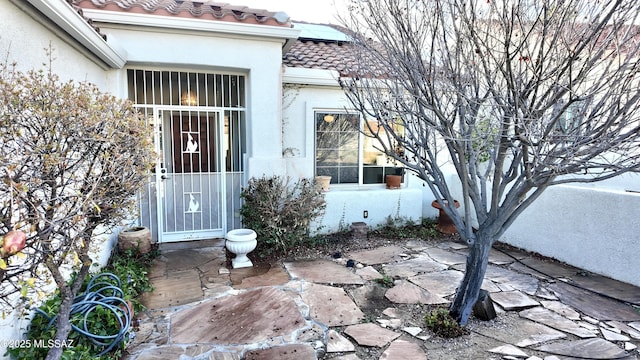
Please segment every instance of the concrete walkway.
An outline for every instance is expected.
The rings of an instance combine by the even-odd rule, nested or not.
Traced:
[[[198,243],[206,247],[190,248],[188,244],[165,250],[156,260],[150,274],[155,291],[142,297],[148,311],[137,315],[139,322],[134,341],[128,345],[126,359],[148,360],[171,359],[251,360],[264,359],[304,360],[309,359],[396,359],[400,360],[425,359],[638,359],[640,355],[640,313],[628,303],[640,304],[640,289],[635,287],[553,262],[545,262],[521,252],[493,252],[483,287],[489,291],[499,314],[497,320],[485,322],[473,318],[467,327],[472,333],[461,338],[448,340],[435,337],[425,327],[422,317],[428,305],[448,304],[463,274],[466,246],[452,242],[430,243],[409,239],[374,249],[345,254],[343,258],[327,258],[228,270],[225,266],[226,260],[222,241]],[[355,267],[345,267],[347,259],[355,260]],[[388,287],[381,286],[377,279],[387,280]],[[387,303],[385,309],[373,309],[377,305]]]

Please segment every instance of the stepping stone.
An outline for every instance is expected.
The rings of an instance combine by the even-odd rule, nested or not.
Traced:
[[[315,284],[310,284],[310,286],[303,291],[301,295],[302,299],[310,308],[310,316],[317,321],[327,326],[341,326],[359,323],[364,318],[364,314],[349,297],[342,288],[328,286]]]
[[[575,320],[577,321],[581,319],[580,314],[569,306],[559,301],[541,301],[542,306],[559,314],[571,320]]]
[[[479,327],[473,330],[485,336],[499,340],[502,344],[512,344],[518,347],[523,348],[543,342],[565,338],[568,336],[565,333],[527,319],[516,317],[509,321],[509,327]]]
[[[384,276],[377,271],[376,269],[371,266],[367,266],[361,269],[357,269],[355,273],[359,276],[365,281],[370,280],[382,279]]]
[[[463,277],[463,273],[456,270],[446,270],[444,271],[434,272],[415,276],[408,279],[412,283],[417,285],[435,295],[442,297],[446,297],[454,294]]]
[[[380,324],[380,326],[384,327],[385,328],[397,329],[401,327],[403,322],[402,319],[398,319],[397,318],[393,319],[376,319],[376,322]]]
[[[466,264],[466,256],[459,253],[453,252],[446,250],[438,248],[428,248],[425,252],[429,257],[438,262],[449,266],[453,265],[462,264]]]
[[[449,302],[449,301],[420,287],[404,280],[401,280],[392,288],[385,293],[385,297],[391,302],[401,304],[445,304]]]
[[[512,345],[505,345],[490,349],[487,351],[494,353],[508,356],[521,357],[528,357],[528,355],[517,347]]]
[[[328,339],[327,344],[327,353],[340,352],[351,352],[355,351],[355,346],[346,338],[334,330],[330,329],[327,334]]]
[[[403,340],[394,340],[389,346],[382,354],[379,360],[398,360],[421,359],[426,359],[427,357],[425,353],[419,345],[415,343]]]
[[[604,329],[605,328],[600,328],[600,330],[604,338],[609,341],[628,341],[631,339],[630,338],[624,335],[616,333],[616,332]]]
[[[551,344],[542,345],[534,348],[534,350],[537,350],[563,356],[569,356],[573,358],[596,359],[618,359],[627,357],[627,353],[616,345],[610,342],[600,338],[595,338],[591,339],[559,342]]]
[[[142,294],[141,301],[144,306],[150,309],[157,309],[174,306],[182,305],[202,300],[203,296],[202,285],[200,281],[200,276],[197,270],[183,270],[173,272],[169,278],[159,277],[155,278],[151,281],[154,291]]]
[[[513,289],[521,291],[531,296],[535,295],[538,289],[539,280],[529,275],[521,274],[511,270],[492,265],[488,265],[485,277],[498,284],[498,286],[505,285],[509,286]]]
[[[558,282],[559,283],[550,284],[549,288],[554,291],[562,302],[589,316],[602,321],[610,320],[619,321],[640,321],[640,312],[636,311],[629,305],[597,295],[570,285]]]
[[[607,324],[607,325],[618,329],[635,339],[640,339],[640,330],[638,330],[621,322],[617,321],[610,321],[605,323]]]
[[[639,331],[640,331],[640,320],[639,322],[633,321],[635,322],[631,322],[627,324],[629,326]]]
[[[351,325],[345,328],[344,333],[348,335],[356,341],[360,346],[371,346],[382,347],[402,335],[395,332],[381,327],[372,323],[365,323],[363,324]]]
[[[541,305],[537,302],[519,291],[511,291],[509,292],[500,292],[494,293],[490,296],[492,300],[500,305],[503,309],[508,311],[513,310],[520,310]]]
[[[527,334],[528,334],[526,338],[519,341],[513,345],[524,348],[532,345],[544,342],[565,338],[568,336],[562,332],[549,327],[545,325],[536,323],[531,321],[525,321],[519,329]]]
[[[267,271],[260,274],[241,278],[239,283],[235,282],[233,273],[237,270],[242,270],[245,268],[239,269],[233,269],[231,277],[234,283],[233,287],[237,289],[245,289],[263,286],[278,286],[286,284],[290,280],[289,275],[281,266],[275,265],[270,267]]]
[[[315,360],[317,359],[315,351],[311,345],[303,344],[292,344],[290,345],[277,346],[262,350],[252,350],[247,352],[245,356],[245,360],[270,360],[274,359],[283,360]]]
[[[507,265],[512,263],[516,260],[515,259],[508,255],[500,251],[491,248],[488,261],[492,264],[497,265]]]
[[[597,336],[586,329],[582,328],[578,324],[542,307],[536,307],[522,311],[518,314],[522,317],[541,323],[558,330],[570,333],[582,338],[589,338]]]
[[[418,327],[403,327],[402,330],[415,337],[423,331],[422,328]]]
[[[403,253],[405,250],[398,246],[392,245],[377,248],[372,250],[367,250],[350,253],[348,257],[366,265],[373,265],[387,263],[392,261],[396,257]]]
[[[286,263],[284,264],[292,279],[304,279],[304,280],[316,283],[335,284],[365,284],[361,277],[353,273],[346,267],[327,260],[317,260],[313,261],[302,261]]]
[[[387,316],[391,318],[399,318],[401,315],[396,308],[390,307],[383,310],[382,314]]]
[[[447,269],[448,266],[435,261],[426,255],[421,255],[421,256],[404,261],[384,266],[384,272],[389,276],[393,278],[397,277],[400,278],[408,278],[419,274],[437,271],[441,271]]]
[[[283,291],[270,287],[263,287],[233,296],[227,296],[203,302],[191,308],[179,311],[171,317],[171,328],[170,339],[173,344],[207,343],[224,345],[235,344],[246,344],[263,341],[271,338],[288,334],[304,326],[306,322],[302,317],[294,300]]]

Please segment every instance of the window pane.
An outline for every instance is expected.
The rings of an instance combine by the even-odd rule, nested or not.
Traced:
[[[359,136],[359,115],[331,112],[318,112],[315,114],[316,136],[316,175],[332,176],[331,183],[358,183]]]

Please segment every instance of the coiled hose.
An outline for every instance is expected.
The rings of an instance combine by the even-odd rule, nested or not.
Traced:
[[[70,319],[76,314],[82,314],[82,324],[71,324],[72,329],[88,338],[94,344],[105,348],[97,356],[103,355],[109,352],[124,341],[130,329],[132,317],[128,304],[124,299],[124,293],[121,287],[121,281],[117,276],[111,273],[102,273],[93,277],[88,284],[84,293],[76,296],[71,306]],[[116,334],[101,335],[92,333],[89,329],[90,325],[89,316],[99,307],[111,311],[115,316],[119,324],[119,330]],[[41,315],[48,319],[47,329],[55,323],[58,315],[51,317],[39,308],[35,310]]]

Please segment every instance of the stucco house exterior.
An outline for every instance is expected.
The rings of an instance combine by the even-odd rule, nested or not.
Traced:
[[[326,193],[327,213],[316,225],[319,231],[332,232],[359,220],[375,227],[389,217],[414,220],[436,216],[437,212],[430,206],[433,196],[417,177],[405,173],[401,188],[388,190],[383,183],[384,175],[401,171],[384,159],[360,133],[340,127],[340,123],[362,121],[351,108],[338,84],[347,57],[348,36],[331,26],[293,22],[285,13],[247,8],[239,5],[196,1],[34,0],[0,1],[0,50],[3,58],[24,70],[43,67],[49,60],[45,49],[53,49],[52,69],[63,78],[95,83],[106,92],[133,100],[155,131],[155,145],[160,155],[145,192],[140,195],[140,212],[137,221],[151,228],[155,241],[168,242],[217,238],[242,225],[239,214],[241,186],[250,178],[278,174],[294,178],[332,175],[331,191]],[[630,270],[639,263],[640,241],[640,180],[633,174],[604,183],[553,188],[521,216],[501,240],[640,287],[640,275]]]

